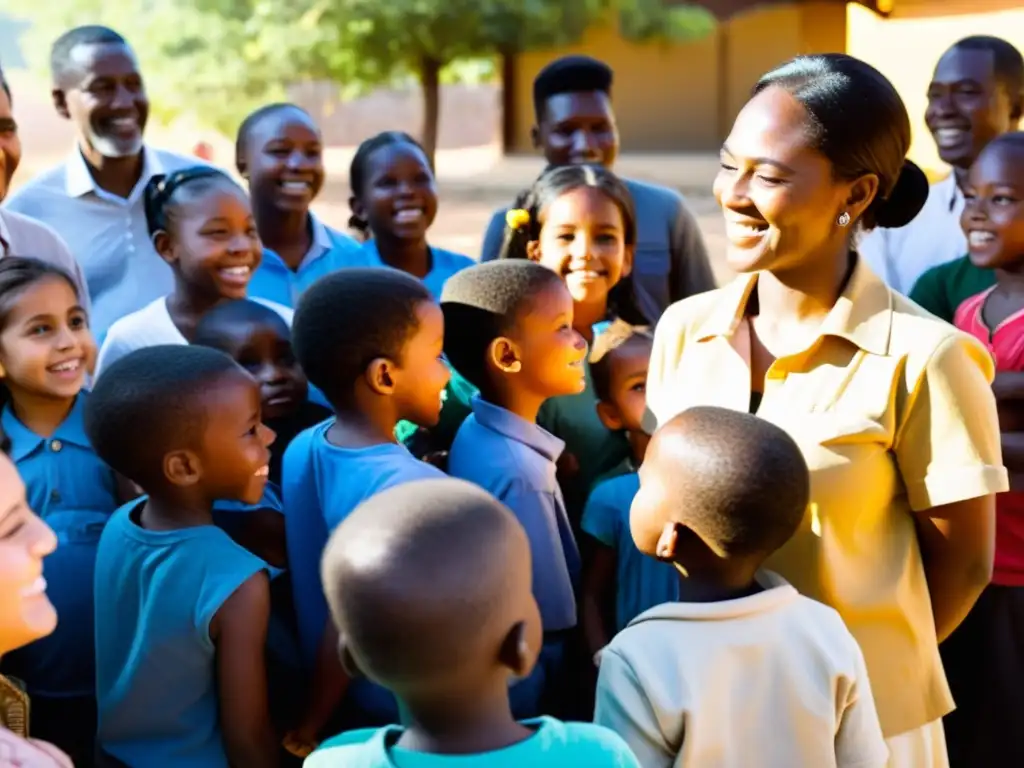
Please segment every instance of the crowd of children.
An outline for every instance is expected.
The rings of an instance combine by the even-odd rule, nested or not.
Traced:
[[[58,620],[37,620],[3,654],[0,671],[23,682],[31,701],[29,732],[65,751],[79,768],[215,768],[440,766],[893,767],[861,648],[836,611],[801,594],[763,564],[813,517],[808,464],[788,432],[753,414],[699,405],[649,429],[645,391],[660,303],[709,276],[702,245],[668,287],[634,277],[652,208],[638,209],[637,192],[592,156],[550,165],[501,217],[499,257],[482,263],[428,244],[439,198],[429,160],[412,136],[390,131],[366,140],[353,157],[350,176],[353,238],[325,226],[308,209],[324,183],[321,138],[311,116],[292,104],[272,104],[248,116],[238,131],[236,168],[249,189],[206,163],[155,173],[140,189],[148,235],[171,275],[167,293],[93,331],[80,277],[36,253],[10,253],[0,260],[0,439],[25,488],[0,460],[0,559],[20,545],[40,567]],[[999,371],[1019,373],[1024,358],[1016,327],[1024,310],[1024,138],[1010,132],[989,144],[970,172],[963,222],[973,262],[996,271],[996,285],[961,304],[954,322],[992,349]],[[995,579],[963,627],[946,662],[972,723],[1004,723],[992,703],[1012,701],[1024,666],[1017,630],[1024,552],[1018,493],[1000,494]],[[610,89],[608,68],[578,57],[541,73],[539,99]],[[29,507],[56,532],[59,543],[16,543]],[[1017,411],[1000,412],[1004,452],[1021,451]],[[975,739],[976,766],[1002,765],[1001,740]]]

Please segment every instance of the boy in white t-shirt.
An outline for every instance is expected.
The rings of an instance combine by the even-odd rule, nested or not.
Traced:
[[[809,472],[797,445],[782,429],[755,416],[713,407],[697,407],[684,412],[655,432],[640,470],[641,486],[632,506],[630,525],[635,544],[645,554],[673,564],[681,575],[679,602],[662,604],[639,615],[613,640],[601,655],[595,722],[615,730],[628,743],[644,767],[697,766],[704,768],[884,767],[888,758],[861,651],[836,611],[801,595],[778,575],[760,569],[765,559],[790,539],[803,520],[809,503]]]

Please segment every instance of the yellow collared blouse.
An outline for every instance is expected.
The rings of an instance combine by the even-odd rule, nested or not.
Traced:
[[[822,326],[820,335],[805,351],[778,358],[768,370],[758,415],[782,427],[798,442],[811,471],[811,504],[801,530],[766,563],[804,594],[835,607],[863,648],[884,734],[889,738],[935,721],[954,708],[939,655],[929,595],[912,512],[1008,490],[1008,478],[1002,463],[998,422],[991,386],[995,368],[987,351],[973,339],[935,318],[886,286],[861,262]],[[723,288],[683,300],[669,308],[657,327],[647,387],[649,427],[698,404],[748,411],[751,392],[748,358],[742,347],[745,308],[759,276],[744,274]]]

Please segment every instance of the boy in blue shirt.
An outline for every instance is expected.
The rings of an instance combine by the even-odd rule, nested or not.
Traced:
[[[548,397],[579,393],[585,388],[584,363],[586,344],[572,326],[573,300],[559,274],[529,261],[509,260],[474,266],[449,278],[441,298],[445,319],[445,352],[454,368],[480,391],[471,401],[472,413],[459,429],[449,454],[449,474],[478,484],[507,505],[526,529],[533,556],[533,586],[546,634],[544,651],[534,676],[513,691],[513,706],[518,715],[538,714],[542,695],[561,671],[569,633],[577,624],[575,591],[581,562],[556,475],[556,464],[565,443],[536,424],[538,411]]]
[[[414,458],[393,436],[400,419],[428,427],[438,422],[442,393],[450,374],[442,359],[444,316],[421,281],[397,270],[378,268],[346,268],[318,280],[300,299],[292,329],[295,352],[311,383],[321,390],[334,407],[335,417],[298,435],[286,451],[283,468],[283,489],[287,543],[302,656],[312,684],[309,706],[287,743],[301,753],[334,714],[344,725],[380,725],[398,720],[393,695],[362,680],[350,684],[337,660],[337,635],[330,622],[317,566],[329,535],[362,501],[391,486],[418,479],[443,475],[438,469]]]
[[[388,490],[360,506],[334,533],[323,559],[323,580],[333,616],[344,639],[340,651],[347,667],[362,672],[394,692],[402,703],[408,725],[347,733],[326,742],[305,763],[306,768],[389,768],[396,766],[483,768],[573,768],[640,768],[634,757],[614,733],[590,724],[565,723],[546,717],[516,723],[509,704],[509,679],[528,675],[538,656],[542,635],[537,605],[530,591],[531,547],[526,534],[508,509],[477,487],[457,480],[428,480]]]
[[[645,556],[637,549],[630,532],[630,507],[640,485],[638,471],[650,438],[640,425],[646,406],[645,387],[653,341],[649,329],[617,321],[596,339],[590,356],[593,387],[599,401],[597,412],[603,424],[611,431],[625,433],[632,453],[621,465],[596,483],[585,506],[580,527],[592,543],[584,572],[581,619],[589,650],[596,663],[600,650],[636,616],[653,606],[678,599],[678,576],[671,566]],[[609,617],[609,608],[614,605],[614,615]]]
[[[269,719],[264,652],[269,612],[269,585],[266,565],[213,524],[212,509],[218,499],[236,499],[253,505],[262,497],[268,472],[269,446],[275,435],[261,423],[259,386],[227,354],[201,347],[170,345],[140,349],[113,363],[98,380],[85,409],[85,429],[100,458],[149,494],[121,507],[111,518],[100,539],[95,572],[96,670],[99,750],[130,768],[225,768],[242,765],[258,768],[278,766],[279,751]]]

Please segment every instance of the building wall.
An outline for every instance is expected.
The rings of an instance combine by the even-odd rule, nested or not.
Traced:
[[[529,131],[533,122],[532,81],[543,66],[557,56],[575,53],[594,56],[607,62],[615,71],[614,102],[625,151],[696,151],[717,149],[760,75],[795,54],[843,49],[846,39],[846,13],[844,7],[833,2],[809,2],[799,6],[785,5],[749,12],[719,26],[715,34],[685,43],[638,43],[623,39],[613,26],[593,27],[576,45],[556,50],[530,52],[519,57],[514,97],[515,119],[513,150],[526,152],[530,147]]]
[[[891,18],[883,19],[855,4],[848,8],[848,52],[873,64],[890,78],[901,94],[911,115],[914,133],[911,157],[934,176],[945,172],[924,122],[927,88],[936,62],[947,48],[962,37],[977,34],[995,35],[1005,39],[1024,51],[1024,4],[1017,0],[896,0]],[[941,7],[942,16],[932,15]]]

